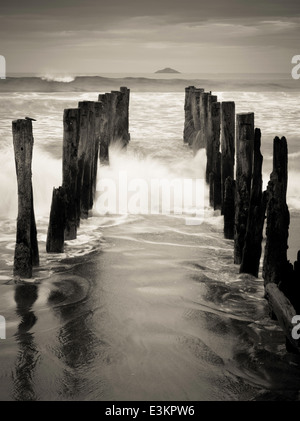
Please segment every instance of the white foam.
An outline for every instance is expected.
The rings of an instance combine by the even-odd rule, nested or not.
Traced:
[[[32,178],[34,201],[34,206],[36,217],[49,215],[52,196],[52,188],[61,185],[61,161],[54,158],[45,152],[41,152],[37,147],[33,152],[32,171]],[[14,157],[12,148],[7,148],[1,151],[0,160],[0,165],[1,169],[0,176],[1,195],[0,210],[0,216],[5,219],[16,218],[17,214],[17,203],[18,199],[17,190],[17,181]]]

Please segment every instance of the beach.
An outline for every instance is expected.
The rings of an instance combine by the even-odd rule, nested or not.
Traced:
[[[208,206],[208,190],[203,191],[204,219],[200,225],[187,225],[185,216],[173,211],[166,215],[101,213],[97,203],[89,218],[81,222],[76,240],[67,241],[64,254],[46,254],[45,247],[52,188],[61,184],[62,124],[63,108],[73,108],[81,99],[96,100],[99,92],[16,92],[12,94],[2,92],[0,96],[1,112],[1,194],[4,199],[0,209],[0,312],[7,320],[7,339],[1,343],[0,364],[0,400],[182,400],[191,401],[283,399],[298,401],[300,358],[286,352],[284,335],[277,323],[270,319],[261,275],[257,278],[239,273],[239,267],[233,263],[233,241],[223,239],[223,217]],[[105,179],[118,180],[121,170],[128,175],[128,180],[140,179],[148,183],[155,177],[167,180],[205,178],[205,151],[200,150],[196,156],[182,140],[184,113],[184,91],[153,92],[149,86],[147,92],[132,91],[130,101],[130,142],[126,151],[112,150],[110,167],[99,167],[98,181]],[[300,218],[299,165],[300,147],[297,121],[300,111],[298,92],[263,91],[259,89],[250,92],[216,91],[220,101],[236,101],[237,112],[255,112],[255,126],[262,130],[262,143],[264,186],[268,183],[272,165],[272,141],[275,136],[287,136],[289,150],[289,175],[288,202],[291,218],[288,257],[293,263],[299,248]],[[11,121],[26,115],[36,118],[34,129],[33,186],[41,265],[36,269],[31,283],[15,282],[12,275],[17,197],[11,134]]]

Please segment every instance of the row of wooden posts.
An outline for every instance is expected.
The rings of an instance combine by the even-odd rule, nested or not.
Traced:
[[[185,106],[184,141],[195,151],[206,148],[207,162],[205,177],[210,189],[210,205],[224,215],[224,238],[234,239],[234,263],[240,265],[240,272],[258,276],[262,251],[263,232],[266,218],[266,238],[262,273],[266,293],[272,313],[278,320],[285,333],[290,346],[299,348],[300,341],[292,337],[292,316],[300,312],[300,252],[294,266],[287,260],[288,236],[290,219],[286,200],[288,173],[287,139],[275,137],[273,147],[273,168],[266,192],[262,190],[262,177],[261,132],[254,124],[254,113],[235,114],[235,102],[218,102],[217,96],[192,86],[185,90]],[[46,246],[47,252],[63,252],[65,240],[75,239],[81,218],[87,218],[93,204],[96,186],[98,162],[105,164],[109,159],[109,145],[118,141],[125,148],[129,140],[129,90],[123,86],[119,91],[99,95],[98,101],[80,101],[77,108],[64,110],[64,117],[62,185],[53,191]],[[13,136],[18,188],[18,207],[17,230],[14,264],[14,275],[26,278],[32,277],[32,267],[40,264],[33,201],[31,170],[33,139],[31,118],[13,121]]]
[[[109,162],[109,147],[116,142],[123,148],[127,146],[130,139],[129,128],[129,104],[130,90],[122,86],[119,91],[115,91],[99,95],[98,101],[83,101],[78,103],[78,108],[64,110],[63,123],[62,186],[53,189],[52,201],[50,213],[46,245],[46,251],[50,253],[62,253],[64,249],[64,241],[76,239],[80,220],[88,217],[89,212],[92,208],[96,189],[98,162],[104,165]],[[14,275],[25,278],[31,278],[33,266],[39,266],[39,254],[33,202],[32,175],[31,167],[32,163],[33,140],[32,119],[27,118],[13,121],[12,125],[18,189],[18,209],[16,242],[14,260]]]
[[[275,137],[273,144],[273,168],[267,188],[264,192],[262,173],[263,157],[261,153],[261,130],[254,125],[254,112],[235,114],[235,105],[234,101],[218,102],[216,95],[190,85],[185,91],[185,106],[184,141],[195,151],[205,147],[207,156],[206,181],[209,185],[210,206],[224,214],[224,238],[234,240],[234,263],[240,265],[240,273],[246,273],[258,277],[262,252],[262,243],[265,226],[265,242],[262,272],[265,289],[265,295],[269,303],[272,317],[277,318],[287,338],[287,346],[299,349],[300,341],[292,337],[293,326],[292,321],[293,316],[300,313],[300,251],[294,266],[287,259],[288,240],[290,217],[286,200],[288,176],[288,149],[285,137]]]

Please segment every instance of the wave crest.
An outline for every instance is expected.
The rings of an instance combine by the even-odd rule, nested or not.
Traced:
[[[55,75],[48,74],[41,76],[41,79],[46,81],[49,82],[54,82],[69,83],[74,81],[75,79],[75,77],[68,75]]]

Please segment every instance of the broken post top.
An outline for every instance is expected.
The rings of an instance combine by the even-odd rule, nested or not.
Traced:
[[[235,106],[235,102],[233,101],[222,101],[222,104],[227,105]]]
[[[28,129],[32,130],[32,120],[28,119],[17,119],[12,122],[12,128],[16,130],[24,129],[28,128]]]
[[[13,143],[14,145],[16,158],[20,157],[20,158],[29,160],[31,162],[32,156],[32,149],[34,141],[33,135],[32,124],[31,120],[19,119],[12,122]],[[26,146],[30,146],[29,148]],[[31,168],[31,163],[30,167]]]

